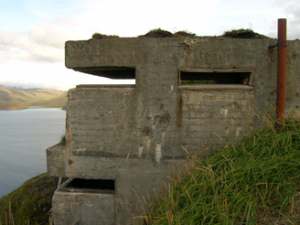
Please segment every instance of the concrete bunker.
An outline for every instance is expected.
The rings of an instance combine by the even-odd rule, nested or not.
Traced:
[[[55,192],[53,199],[53,212],[55,225],[79,224],[136,224],[147,211],[138,199],[137,195],[141,198],[151,198],[160,193],[160,182],[167,182],[170,175],[170,168],[185,163],[186,153],[182,147],[203,157],[208,155],[212,147],[223,147],[230,141],[240,141],[246,133],[242,114],[255,122],[257,109],[263,113],[268,104],[272,104],[275,100],[274,91],[276,87],[276,51],[269,52],[268,47],[276,44],[276,40],[270,39],[255,40],[200,37],[173,37],[171,38],[124,38],[66,42],[66,66],[77,71],[117,79],[137,78],[136,85],[94,85],[82,84],[69,91],[66,122],[66,146],[53,146],[47,150],[48,174],[52,176],[74,178],[69,187],[64,186]],[[298,83],[300,70],[299,57],[300,41],[287,41],[288,52],[289,93],[291,97],[287,105],[287,109],[292,109],[300,105],[297,95],[299,91]],[[99,191],[90,180],[105,181],[107,186]],[[184,81],[197,81],[193,84],[184,84]],[[204,84],[197,82],[204,80],[211,84]]]

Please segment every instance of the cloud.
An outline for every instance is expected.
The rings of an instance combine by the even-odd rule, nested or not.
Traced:
[[[282,18],[286,18],[287,20],[287,39],[289,40],[293,40],[297,38],[299,39],[300,37],[300,6],[298,2],[298,0],[288,0],[290,1],[282,0],[277,0],[275,1],[274,1],[270,8],[269,15],[268,13],[269,18],[271,17],[273,21],[274,22],[270,23],[268,35],[273,37],[277,37],[277,19]]]
[[[169,1],[165,0],[154,0],[150,1],[132,0],[125,1],[121,0],[85,0],[83,5],[80,0],[68,0],[64,1],[54,0],[44,1],[26,0],[24,5],[12,5],[18,13],[14,13],[7,8],[0,9],[0,18],[1,27],[6,27],[10,29],[0,31],[0,70],[2,75],[0,82],[12,83],[30,87],[55,87],[61,89],[66,89],[81,83],[114,83],[114,81],[68,70],[64,66],[64,44],[66,40],[90,39],[94,31],[110,35],[114,34],[125,37],[134,37],[147,32],[151,29],[160,28],[175,32],[181,30],[187,30],[198,35],[219,35],[230,29],[250,28],[259,33],[272,37],[277,37],[277,19],[281,17],[288,19],[288,39],[300,38],[300,6],[297,0],[259,0],[245,1],[229,0],[225,1],[217,0],[188,0],[184,1],[178,0]]]
[[[51,47],[61,49],[64,47],[64,42],[69,38],[67,37],[72,36],[62,28],[52,23],[43,23],[36,26],[31,27],[31,28],[28,33],[30,42],[32,42],[40,46],[47,47]]]
[[[77,27],[81,26],[80,24],[72,20],[67,18],[59,17],[60,18],[55,18],[54,21],[54,23],[61,26],[62,25],[64,25],[72,27]]]
[[[65,67],[63,62],[53,63],[48,63],[40,64],[33,62],[10,62],[5,64],[0,64],[0,68],[1,74],[5,74],[5,76],[0,76],[0,85],[2,85],[10,87],[37,88],[41,87],[46,88],[51,88],[63,90],[67,90],[74,87],[79,84],[111,84],[132,83],[135,81],[131,80],[115,80],[109,79],[74,71]]]
[[[78,20],[85,24],[91,33],[98,32],[108,34],[114,34],[127,37],[144,34],[151,29],[158,28],[167,29],[172,31],[185,30],[189,30],[194,31],[205,23],[208,16],[213,13],[215,7],[219,1],[215,0],[208,1],[204,0],[196,0],[178,1],[180,0],[168,1],[155,0],[149,1],[133,0],[123,1],[119,0],[117,1],[99,1],[89,2],[90,6],[89,8],[85,7],[85,12],[78,16]]]
[[[290,39],[296,39],[296,38],[300,39],[300,7],[299,3],[293,2],[296,4],[288,4],[285,8],[285,10],[288,16],[287,27],[287,31],[289,35]]]
[[[90,34],[89,38],[94,32],[98,32],[111,35],[115,34],[121,36],[130,37],[144,34],[150,30],[159,27],[174,32],[180,30],[187,30],[200,35],[220,35],[225,31],[233,29],[246,28],[252,29],[256,32],[272,37],[276,37],[276,27],[277,19],[281,17],[288,17],[289,25],[297,29],[290,30],[288,34],[289,39],[295,38],[300,31],[299,26],[299,7],[298,0],[263,0],[242,1],[232,0],[224,1],[216,0],[212,1],[196,0],[187,0],[183,2],[178,0],[170,1],[163,1],[159,0],[147,1],[134,0],[122,1],[118,0],[112,1],[100,1],[86,0],[82,13],[76,16],[76,20],[85,25]]]
[[[0,56],[0,63],[5,63],[9,60],[13,60],[32,61],[44,63],[62,62],[64,59],[64,43],[68,40],[78,36],[76,30],[79,25],[75,22],[69,19],[61,18],[57,18],[52,21],[47,22],[43,22],[37,25],[33,26],[29,29],[24,31],[12,30],[0,30],[0,50],[2,53]]]

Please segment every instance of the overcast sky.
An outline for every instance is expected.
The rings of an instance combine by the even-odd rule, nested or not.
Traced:
[[[153,28],[159,28],[175,32],[181,30],[185,30],[195,33],[199,36],[220,35],[225,31],[233,29],[249,28],[258,33],[275,38],[277,34],[277,18],[287,18],[287,36],[288,40],[300,39],[300,5],[299,0],[253,0],[249,1],[235,0],[124,0],[11,0],[0,0],[0,85],[28,88],[34,88],[39,87],[66,90],[73,87],[77,84],[108,83],[114,83],[115,81],[73,71],[64,67],[64,43],[68,40],[83,40],[90,39],[93,33],[97,32],[110,35],[118,35],[122,37],[134,37],[146,33]]]

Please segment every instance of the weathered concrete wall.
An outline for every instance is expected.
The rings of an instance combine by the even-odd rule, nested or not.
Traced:
[[[56,192],[53,199],[54,216],[55,220],[55,225],[68,224],[84,225],[89,224],[99,224],[112,225],[116,224],[116,218],[114,210],[115,208],[115,199],[114,195],[110,194],[81,193],[61,192]],[[91,213],[96,211],[98,213]]]
[[[170,176],[170,167],[179,164],[178,160],[165,160],[159,165],[150,161],[135,159],[109,158],[100,157],[96,158],[88,157],[74,157],[74,165],[77,165],[73,172],[79,177],[83,177],[87,179],[111,179],[115,180],[115,194],[108,196],[106,194],[72,193],[61,191],[56,191],[53,200],[53,213],[56,225],[63,225],[72,224],[80,220],[84,224],[106,224],[101,222],[111,218],[111,213],[105,215],[96,205],[99,204],[105,204],[105,210],[112,212],[115,216],[112,220],[117,222],[110,224],[136,224],[142,221],[141,216],[145,215],[147,209],[144,201],[150,204],[148,196],[155,201],[156,197],[155,191],[157,194],[161,194],[160,186],[160,182],[167,182],[167,177]],[[80,211],[77,206],[87,205],[95,205],[95,210],[88,210]],[[108,204],[101,202],[101,198],[110,199],[114,199],[114,204]],[[89,218],[99,217],[102,216],[98,223],[89,223]],[[91,204],[92,196],[96,196]],[[91,196],[86,199],[83,196]],[[75,211],[77,212],[74,218]]]
[[[107,67],[118,67],[135,68],[136,85],[115,86],[103,85],[80,85],[69,92],[66,126],[67,147],[64,151],[54,148],[48,150],[48,171],[49,175],[93,179],[112,179],[116,181],[116,224],[132,224],[131,216],[141,215],[138,200],[132,190],[133,189],[142,196],[154,188],[159,189],[159,181],[166,181],[169,174],[168,166],[179,163],[186,156],[183,147],[202,156],[208,155],[209,151],[205,147],[226,145],[227,140],[240,140],[246,132],[241,114],[256,120],[254,112],[266,110],[267,105],[274,103],[276,95],[276,70],[277,50],[267,48],[276,44],[276,40],[252,40],[209,38],[166,38],[162,39],[142,38],[107,40],[71,41],[66,43],[66,67],[81,71],[88,70],[100,70]],[[178,69],[254,69],[252,85],[221,85],[178,86]],[[288,41],[287,87],[287,111],[297,111],[300,104],[299,96],[300,62],[300,41]]]

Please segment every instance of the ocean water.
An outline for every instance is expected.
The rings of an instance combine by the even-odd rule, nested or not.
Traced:
[[[39,174],[47,172],[46,153],[46,149],[58,143],[65,132],[65,125],[66,111],[59,109],[27,109],[25,110],[18,110],[0,111],[0,197],[9,193],[23,184],[27,180]]]

